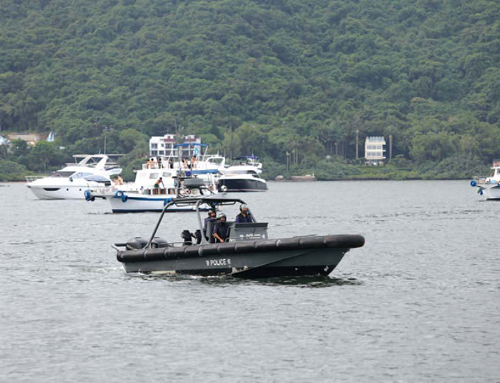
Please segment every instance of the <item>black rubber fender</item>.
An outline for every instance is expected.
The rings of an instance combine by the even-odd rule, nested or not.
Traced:
[[[176,259],[189,258],[201,256],[208,256],[234,254],[241,254],[257,252],[286,251],[304,249],[331,248],[343,248],[347,249],[361,247],[364,245],[365,241],[364,237],[360,235],[331,235],[329,236],[315,236],[299,237],[271,240],[262,240],[243,242],[231,242],[201,245],[195,245],[179,247],[172,247],[152,249],[146,249],[119,251],[117,254],[117,260],[121,262],[133,262],[152,261],[166,259]]]

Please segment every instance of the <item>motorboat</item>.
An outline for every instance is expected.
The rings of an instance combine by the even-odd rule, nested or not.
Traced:
[[[218,181],[219,191],[236,192],[260,192],[268,190],[267,183],[264,179],[259,176],[255,171],[251,170],[245,170],[245,172],[226,172],[221,176],[219,177]]]
[[[191,197],[195,198],[219,193],[214,179],[207,173],[207,178],[200,178],[170,165],[170,163],[154,157],[143,164],[141,169],[137,171],[134,183],[116,184],[91,188],[85,191],[85,199],[93,202],[96,198],[106,199],[109,203],[113,213],[152,212],[162,212],[165,205],[175,198],[184,197]],[[193,206],[182,206],[168,212],[194,212]],[[156,188],[155,184],[161,177],[161,181]]]
[[[120,174],[122,169],[107,155],[85,155],[74,155],[75,163],[69,163],[63,168],[54,172],[48,176],[26,176],[27,186],[39,199],[47,200],[54,199],[84,199],[84,193],[86,189],[110,185],[112,175]]]
[[[480,195],[484,194],[487,200],[500,200],[500,160],[494,160],[491,168],[492,172],[492,175],[488,177],[474,177],[469,184],[473,187],[477,187],[477,191]]]
[[[236,157],[235,159],[236,163],[224,169],[218,180],[219,191],[236,192],[259,192],[268,190],[267,183],[260,175],[262,172],[262,165],[255,156]]]
[[[199,207],[206,205],[219,210],[227,206],[246,203],[243,200],[222,195],[215,195],[196,199],[192,198],[182,198],[174,199],[165,206],[153,231],[149,238],[135,237],[124,243],[116,243],[112,245],[117,252],[117,259],[123,266],[127,273],[181,274],[207,276],[228,276],[244,278],[254,278],[292,276],[325,276],[331,273],[350,249],[362,247],[365,241],[362,235],[323,235],[299,236],[290,238],[272,239],[268,238],[268,223],[255,221],[251,223],[242,223],[228,222],[229,227],[228,238],[224,243],[213,243],[212,231],[214,223],[208,221],[204,229]],[[165,214],[170,209],[182,206],[194,206],[197,213],[197,229],[194,234],[188,229],[182,231],[183,242],[171,242],[156,236]],[[170,226],[176,224],[169,219]]]

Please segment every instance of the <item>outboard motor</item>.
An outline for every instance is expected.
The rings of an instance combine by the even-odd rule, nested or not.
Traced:
[[[182,237],[184,241],[183,246],[191,246],[192,244],[192,238],[194,237],[192,233],[188,230],[183,230],[181,234],[181,238]]]
[[[168,243],[165,239],[158,237],[154,237],[151,243],[151,247],[154,248],[163,248],[168,247]]]
[[[146,246],[148,242],[149,241],[144,238],[140,237],[136,237],[127,241],[126,246],[127,250],[137,250],[142,249]]]

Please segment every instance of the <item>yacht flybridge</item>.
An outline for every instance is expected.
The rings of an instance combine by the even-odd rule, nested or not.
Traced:
[[[110,158],[111,155],[74,155],[75,163],[69,163],[63,168],[46,177],[34,176],[26,176],[27,186],[39,199],[84,199],[84,194],[85,190],[103,185],[111,185],[110,175],[120,174],[122,169],[114,162]]]
[[[227,240],[223,243],[211,243],[213,239],[212,233],[214,222],[208,222],[204,228],[200,212],[200,206],[207,205],[214,209],[220,209],[229,205],[244,204],[243,200],[217,195],[198,198],[177,198],[168,203],[164,208],[150,238],[135,237],[124,243],[117,243],[113,246],[117,251],[117,258],[123,265],[127,272],[178,274],[209,276],[227,275],[244,278],[252,278],[290,276],[328,275],[335,269],[349,249],[364,246],[365,239],[360,235],[332,235],[320,236],[316,235],[277,239],[268,239],[267,223],[262,222],[244,223],[226,222],[229,226]],[[193,206],[198,214],[197,227],[194,235],[189,229],[179,231],[185,242],[171,242],[156,236],[165,214],[168,209]],[[176,226],[173,215],[169,220],[170,226]],[[194,244],[192,238],[196,239]]]

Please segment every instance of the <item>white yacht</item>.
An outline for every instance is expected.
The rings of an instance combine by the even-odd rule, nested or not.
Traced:
[[[217,193],[215,178],[208,174],[206,179],[186,174],[185,170],[179,170],[178,166],[174,166],[167,161],[159,161],[154,156],[136,172],[136,177],[134,183],[126,183],[122,185],[114,184],[110,186],[91,188],[85,192],[85,200],[92,201],[98,198],[106,199],[110,204],[113,213],[144,212],[161,212],[166,204],[179,197],[202,197]],[[178,207],[171,211],[194,211],[192,206]],[[161,182],[158,182],[161,177]]]
[[[111,181],[110,176],[121,173],[121,169],[115,163],[111,161],[109,155],[74,155],[75,163],[66,164],[64,168],[57,171],[46,177],[36,176],[26,176],[27,186],[39,199],[49,200],[50,199],[85,199],[84,194],[85,190],[103,185],[110,185]]]
[[[487,200],[500,200],[500,160],[494,160],[492,168],[492,175],[488,177],[476,177],[469,183],[473,187],[477,187],[477,191],[480,195],[484,194]]]
[[[238,157],[233,160],[235,164],[225,168],[218,180],[219,190],[230,192],[257,192],[269,190],[268,189],[266,181],[260,177],[260,173],[262,173],[262,165],[255,156],[247,156],[243,157]]]

